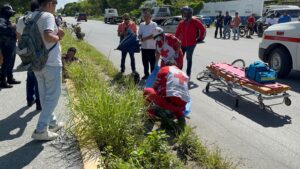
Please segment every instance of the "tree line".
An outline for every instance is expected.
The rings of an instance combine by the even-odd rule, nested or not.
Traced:
[[[104,9],[109,8],[114,8],[118,9],[119,14],[129,13],[133,16],[138,17],[140,14],[140,8],[146,0],[125,0],[127,1],[121,0],[79,0],[79,2],[68,3],[62,8],[57,11],[59,13],[63,13],[69,16],[74,16],[76,13],[81,12],[86,13],[90,16],[99,16],[104,14]],[[208,2],[212,2],[231,1],[229,0],[156,0],[159,5],[165,4],[163,5],[170,5],[174,15],[179,14],[180,8],[186,5],[190,6],[194,9],[194,13],[198,13],[203,7],[203,3]],[[18,13],[25,13],[29,8],[30,0],[0,0],[0,6],[6,3],[10,3],[13,7]],[[275,0],[271,1],[266,1],[266,3],[271,4],[283,4],[292,1],[299,1],[297,0]]]
[[[119,14],[128,13],[129,13],[133,16],[138,17],[140,14],[140,8],[146,0],[126,0],[128,1],[120,0],[82,0],[78,2],[69,3],[64,6],[64,8],[58,9],[58,12],[71,16],[75,15],[75,13],[80,12],[86,13],[89,15],[103,15],[106,8],[115,8],[117,9]],[[170,5],[172,10],[174,14],[178,14],[180,12],[180,8],[186,5],[191,6],[195,11],[195,13],[200,11],[201,10],[203,6],[203,2],[210,1],[208,0],[157,0],[158,5]]]

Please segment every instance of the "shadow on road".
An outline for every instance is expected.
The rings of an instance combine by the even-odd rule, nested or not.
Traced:
[[[189,90],[191,90],[199,87],[199,85],[198,85],[192,81],[190,81],[189,80],[188,85]]]
[[[235,108],[235,99],[232,97],[222,92],[218,91],[211,91],[207,93],[203,91],[203,93],[212,98],[218,103],[222,105],[231,110],[233,110],[244,116],[261,125],[265,127],[281,127],[287,124],[291,124],[291,117],[290,117],[286,115],[280,115],[272,111],[271,107],[266,107],[266,109],[265,110],[261,110],[258,105],[253,102],[247,100],[241,99],[240,99],[239,103],[239,107]]]
[[[78,166],[82,166],[83,162],[79,144],[75,136],[70,132],[65,131],[67,130],[61,130],[59,134],[60,135],[59,139],[55,140],[50,146],[56,149],[59,153],[57,154],[53,154],[54,159],[64,159],[67,163],[67,168],[71,168],[75,166],[76,166],[79,168],[84,168],[82,167],[78,167]],[[87,154],[82,154],[87,158],[92,158],[99,157],[99,154],[97,154],[91,153],[92,149],[91,151],[87,152],[94,156],[88,157]]]
[[[19,137],[22,136],[23,133],[26,127],[28,122],[36,115],[40,112],[38,111],[33,111],[27,114],[26,115],[25,117],[21,117],[28,108],[27,106],[24,106],[14,113],[13,113],[8,117],[7,118],[0,121],[0,142],[6,140],[11,140]],[[16,129],[15,133],[12,132]]]
[[[0,168],[7,169],[11,168],[16,169],[21,169],[28,165],[29,164],[42,152],[44,148],[42,144],[45,142],[31,141],[19,148],[14,151],[0,157]]]
[[[300,93],[300,72],[294,71],[292,72],[291,72],[289,76],[287,78],[283,79],[278,79],[278,82],[285,84],[290,86],[292,91],[299,93]]]

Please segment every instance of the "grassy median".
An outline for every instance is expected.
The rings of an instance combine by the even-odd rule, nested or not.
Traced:
[[[76,135],[85,148],[91,151],[97,146],[102,154],[99,158],[102,168],[196,168],[216,168],[220,169],[237,168],[232,162],[223,159],[220,155],[218,150],[210,151],[202,144],[192,129],[188,127],[179,135],[175,135],[170,144],[170,135],[163,130],[153,130],[147,133],[144,126],[147,121],[145,114],[146,110],[142,93],[130,78],[125,76],[120,76],[117,70],[110,61],[93,47],[85,42],[75,40],[69,32],[66,32],[66,36],[62,42],[64,52],[70,47],[77,47],[77,56],[83,61],[69,65],[67,69],[75,88],[72,94],[71,102],[72,112],[69,124],[72,133]]]

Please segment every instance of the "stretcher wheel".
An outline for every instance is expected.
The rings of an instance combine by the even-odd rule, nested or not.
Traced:
[[[265,108],[265,104],[263,103],[259,103],[259,108],[262,110],[266,109]]]
[[[211,82],[208,82],[205,88],[206,93],[209,93],[210,83]]]
[[[290,106],[291,104],[291,100],[290,99],[286,97],[285,99],[284,97],[284,101],[285,105]]]
[[[196,77],[197,80],[201,80],[202,76],[203,78],[204,72],[199,72]]]
[[[239,107],[239,99],[236,98],[235,101],[235,106],[236,108]]]

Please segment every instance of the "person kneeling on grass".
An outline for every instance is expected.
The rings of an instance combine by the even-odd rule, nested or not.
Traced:
[[[78,50],[74,47],[70,47],[67,52],[67,53],[63,55],[62,59],[63,67],[63,79],[69,78],[69,77],[68,73],[66,69],[66,65],[68,65],[72,63],[73,62],[82,62],[76,57],[75,56],[75,55],[77,51]]]
[[[181,70],[176,66],[176,60],[168,60],[165,64],[167,66],[162,67],[158,73],[153,88],[144,88],[144,95],[149,103],[153,103],[160,109],[169,111],[178,121],[179,125],[185,125],[185,121],[184,112],[186,104],[190,101],[190,97],[188,87],[188,76]],[[150,117],[154,117],[157,115],[159,116],[158,112],[154,111],[157,109],[150,107],[148,111]]]

